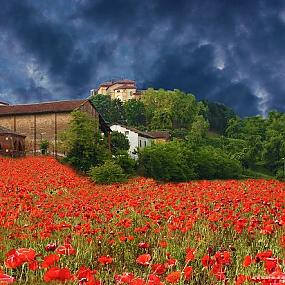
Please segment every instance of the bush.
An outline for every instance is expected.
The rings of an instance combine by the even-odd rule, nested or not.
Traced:
[[[130,157],[128,153],[126,152],[120,151],[122,152],[117,153],[115,159],[116,164],[120,165],[123,170],[125,174],[132,175],[135,173],[136,161]]]
[[[42,154],[47,154],[47,150],[49,145],[49,141],[47,140],[42,140],[40,144],[40,149]]]
[[[116,131],[113,131],[111,134],[111,141],[112,153],[118,153],[118,152],[126,150],[127,151],[129,150],[130,146],[128,138],[123,134]]]
[[[165,144],[160,144],[154,145],[150,147],[145,148],[139,152],[138,166],[140,174],[141,174],[147,177],[151,177],[158,180],[165,181],[173,181],[177,182],[182,181],[186,181],[195,178],[195,175],[193,167],[190,161],[187,160],[187,155],[185,154],[189,151],[184,147],[184,144],[177,142],[172,142]]]
[[[65,132],[61,134],[61,138],[65,151],[66,149],[67,154],[64,161],[70,164],[79,171],[86,172],[90,169],[90,167],[102,164],[103,162],[111,157],[111,155],[106,145],[100,139],[98,123],[86,113],[77,110],[71,113],[72,117],[69,127]]]
[[[204,146],[195,150],[192,159],[195,166],[195,170],[198,175],[199,179],[219,179],[238,178],[241,176],[242,170],[241,164],[238,160],[230,158],[228,154],[221,149],[208,146]]]
[[[108,160],[101,166],[92,167],[89,171],[89,173],[91,177],[91,179],[97,183],[102,184],[110,184],[118,182],[122,182],[126,181],[127,177],[126,176],[123,172],[123,169],[117,164],[114,161]]]

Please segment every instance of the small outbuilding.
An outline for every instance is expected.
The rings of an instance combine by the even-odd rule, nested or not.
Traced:
[[[25,154],[25,138],[26,136],[13,131],[4,127],[0,126],[0,155],[10,156],[15,157],[24,156]]]

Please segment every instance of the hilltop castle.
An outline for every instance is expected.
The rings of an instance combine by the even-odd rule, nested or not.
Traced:
[[[123,102],[127,101],[131,99],[140,99],[141,95],[142,95],[141,91],[137,90],[136,84],[134,80],[122,79],[124,80],[111,81],[105,82],[100,85],[98,89],[93,89],[89,92],[91,96],[98,94],[106,95],[110,95],[112,100],[113,99],[119,99]]]

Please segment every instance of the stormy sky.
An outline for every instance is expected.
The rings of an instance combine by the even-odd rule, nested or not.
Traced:
[[[0,100],[12,103],[23,103],[88,97],[90,89],[97,88],[99,83],[106,80],[122,78],[135,79],[139,89],[150,88],[178,89],[194,94],[198,100],[204,99],[223,103],[231,107],[241,116],[261,114],[265,115],[269,110],[275,109],[285,112],[285,1],[281,0],[174,0],[12,0],[0,0]]]

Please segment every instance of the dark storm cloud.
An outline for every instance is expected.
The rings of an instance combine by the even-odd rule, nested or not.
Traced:
[[[174,1],[166,0],[145,1],[123,0],[89,0],[35,1],[31,0],[15,1],[0,0],[0,30],[16,43],[16,48],[10,51],[11,60],[0,58],[0,98],[3,99],[3,94],[11,92],[20,101],[86,97],[90,88],[96,88],[101,81],[116,77],[128,77],[137,81],[140,88],[150,87],[181,90],[192,93],[198,98],[222,102],[232,107],[242,116],[264,113],[273,108],[284,111],[285,71],[285,61],[283,53],[285,46],[285,1],[203,0],[178,0]],[[6,71],[1,68],[1,62],[7,64],[7,60],[20,84],[15,84],[15,79],[2,83],[1,77]],[[33,63],[27,72],[23,66],[19,69],[18,64],[26,60]],[[6,46],[0,44],[0,52]],[[13,82],[11,86],[6,82]]]

